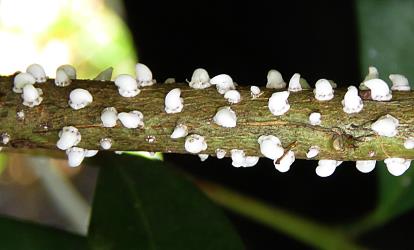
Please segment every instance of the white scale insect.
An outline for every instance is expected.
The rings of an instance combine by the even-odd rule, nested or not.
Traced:
[[[195,154],[197,154],[207,149],[207,144],[204,137],[200,135],[196,134],[190,134],[192,135],[188,135],[185,140],[185,150],[190,153]]]
[[[114,82],[117,87],[118,87],[118,91],[121,96],[129,98],[134,97],[140,93],[141,91],[137,82],[131,75],[125,74],[121,74],[116,77]]]
[[[227,128],[231,128],[236,127],[237,123],[237,116],[235,112],[229,107],[221,107],[223,108],[219,108],[219,109],[213,118],[213,121],[218,125]]]
[[[180,113],[182,110],[184,106],[183,103],[184,102],[183,98],[180,97],[181,93],[181,92],[180,88],[175,88],[168,92],[168,93],[165,97],[165,112],[171,114],[176,113]]]
[[[77,89],[72,90],[69,97],[69,102],[70,107],[76,110],[82,109],[88,105],[93,102],[93,98],[89,91],[81,88],[77,88]]]

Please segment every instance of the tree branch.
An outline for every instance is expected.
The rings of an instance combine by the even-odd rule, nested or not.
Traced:
[[[214,155],[217,148],[225,149],[228,153],[231,149],[243,149],[247,155],[261,155],[257,141],[259,135],[272,134],[280,138],[284,147],[289,147],[295,152],[296,158],[306,159],[306,153],[311,146],[316,145],[320,147],[320,154],[314,159],[359,160],[381,160],[389,157],[414,158],[414,150],[405,149],[403,145],[405,139],[414,135],[414,92],[393,92],[393,99],[388,102],[380,102],[364,99],[364,108],[360,113],[351,115],[343,112],[341,102],[345,93],[345,89],[336,89],[334,100],[322,102],[316,100],[311,89],[289,94],[290,110],[283,116],[273,116],[268,108],[268,99],[275,90],[262,88],[263,93],[259,98],[252,99],[249,88],[241,86],[237,87],[243,99],[240,103],[231,105],[238,117],[236,128],[224,128],[215,124],[212,119],[219,107],[230,106],[214,87],[202,90],[189,88],[187,84],[160,84],[142,88],[138,97],[126,98],[119,95],[117,87],[110,81],[74,80],[69,87],[56,87],[52,78],[43,84],[35,84],[44,92],[42,105],[31,108],[24,106],[20,95],[12,92],[13,76],[0,77],[0,133],[9,133],[10,141],[6,146],[16,148],[35,148],[56,149],[58,134],[62,127],[71,125],[79,129],[83,140],[76,146],[88,149],[100,149],[100,139],[106,137],[111,138],[113,143],[111,150],[128,151],[142,150],[146,151],[172,153],[186,153],[184,146],[185,138],[171,139],[170,134],[178,123],[185,124],[191,133],[199,134],[205,137],[208,145],[206,153]],[[119,121],[115,128],[105,128],[101,126],[100,116],[103,108],[114,106],[120,112],[139,110],[144,114],[145,127],[141,129],[126,129]],[[382,116],[388,114],[396,117],[400,123],[397,136],[392,138],[378,136],[370,128],[372,123]],[[68,106],[69,92],[76,88],[86,88],[93,96],[93,103],[81,110],[74,110]],[[164,110],[164,98],[168,91],[177,87],[181,89],[185,107],[181,113],[167,114]],[[318,126],[309,125],[308,117],[311,112],[321,112],[323,122]],[[17,111],[24,111],[26,117],[22,120],[17,118]],[[154,137],[156,141],[150,142],[149,137]]]

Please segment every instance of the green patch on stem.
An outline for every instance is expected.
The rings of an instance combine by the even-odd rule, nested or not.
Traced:
[[[0,175],[2,174],[6,167],[7,161],[7,154],[3,153],[0,153]]]

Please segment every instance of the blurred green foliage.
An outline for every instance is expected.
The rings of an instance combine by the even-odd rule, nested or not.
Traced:
[[[413,81],[414,77],[414,73],[412,65],[412,60],[414,57],[414,2],[409,0],[388,1],[386,0],[365,0],[356,2],[359,31],[359,35],[361,71],[365,74],[368,70],[368,66],[372,65],[377,67],[381,78],[389,82],[388,77],[389,74],[402,74],[411,80],[411,86],[414,87]],[[377,162],[378,188],[379,192],[378,201],[378,206],[371,218],[373,224],[377,224],[384,223],[390,219],[407,211],[414,207],[414,186],[412,182],[414,175],[414,169],[411,167],[403,176],[395,177],[389,174],[383,162]]]
[[[80,0],[67,1],[63,0],[47,0],[34,2],[30,0],[6,0],[0,2],[0,53],[3,59],[0,63],[0,74],[11,74],[19,69],[24,70],[29,64],[39,63],[43,66],[50,77],[54,77],[56,67],[62,64],[73,64],[77,69],[79,78],[91,79],[104,68],[114,67],[115,75],[122,73],[134,74],[137,60],[137,54],[134,48],[132,38],[128,28],[121,18],[112,10],[108,8],[103,0],[86,1]],[[26,55],[15,59],[16,54]],[[110,2],[120,2],[120,0],[113,0]]]
[[[107,157],[100,160],[100,171],[93,208],[89,236],[89,241],[100,249],[121,249],[243,249],[240,239],[233,229],[227,218],[223,216],[218,208],[213,205],[202,192],[195,188],[193,184],[173,172],[172,166],[167,166],[161,161],[148,160],[140,157],[124,155],[120,157]]]
[[[1,234],[0,248],[7,250],[54,250],[58,249],[63,250],[80,250],[84,249],[85,243],[85,238],[80,236],[75,235],[50,227],[32,223],[32,222],[19,221],[11,218],[0,217],[0,236]]]
[[[77,16],[77,18],[72,18],[75,16],[70,12],[63,12],[59,18],[48,30],[44,35],[47,39],[55,38],[65,39],[71,46],[71,54],[74,66],[81,72],[86,79],[90,79],[96,76],[97,72],[110,66],[114,67],[115,74],[124,73],[134,74],[135,68],[134,66],[137,61],[136,52],[133,46],[132,38],[127,27],[119,17],[109,10],[103,9],[94,18],[99,20],[87,20],[92,17]]]
[[[124,155],[116,157],[109,155],[95,159],[100,167],[99,177],[94,199],[91,221],[87,238],[67,233],[47,227],[0,217],[0,235],[2,235],[1,245],[2,249],[14,250],[19,249],[45,250],[66,249],[120,249],[124,250],[133,249],[194,249],[201,250],[224,249],[235,250],[244,249],[242,242],[227,219],[211,201],[189,181],[174,172],[172,168],[157,160],[151,160],[140,157]]]

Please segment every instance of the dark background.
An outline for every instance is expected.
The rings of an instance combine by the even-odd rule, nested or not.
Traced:
[[[359,70],[357,29],[354,5],[353,1],[326,1],[322,2],[308,1],[258,2],[260,1],[227,3],[207,1],[203,2],[178,3],[172,0],[167,3],[152,0],[144,2],[125,1],[127,13],[127,21],[131,29],[138,52],[139,60],[151,68],[156,79],[161,82],[170,77],[175,77],[178,82],[190,78],[194,69],[200,67],[206,68],[211,77],[221,73],[229,74],[238,84],[265,86],[267,71],[272,68],[279,70],[287,83],[294,73],[298,72],[312,84],[320,78],[333,79],[340,86],[360,83],[362,74]],[[321,178],[315,174],[316,161],[297,160],[288,173],[281,173],[274,169],[272,162],[262,158],[254,168],[232,168],[230,159],[220,160],[211,157],[205,162],[200,162],[197,156],[166,154],[166,160],[174,163],[181,168],[200,177],[215,181],[249,195],[320,222],[335,224],[345,224],[362,216],[374,208],[376,199],[376,173],[364,174],[357,171],[352,162],[344,162],[330,178]],[[283,249],[307,249],[308,247],[284,235],[275,232],[231,213],[226,212],[237,229],[248,249],[274,249],[283,246]],[[377,249],[406,249],[402,246],[409,241],[409,230],[400,230],[411,226],[407,219],[411,215],[406,215],[360,240]]]

